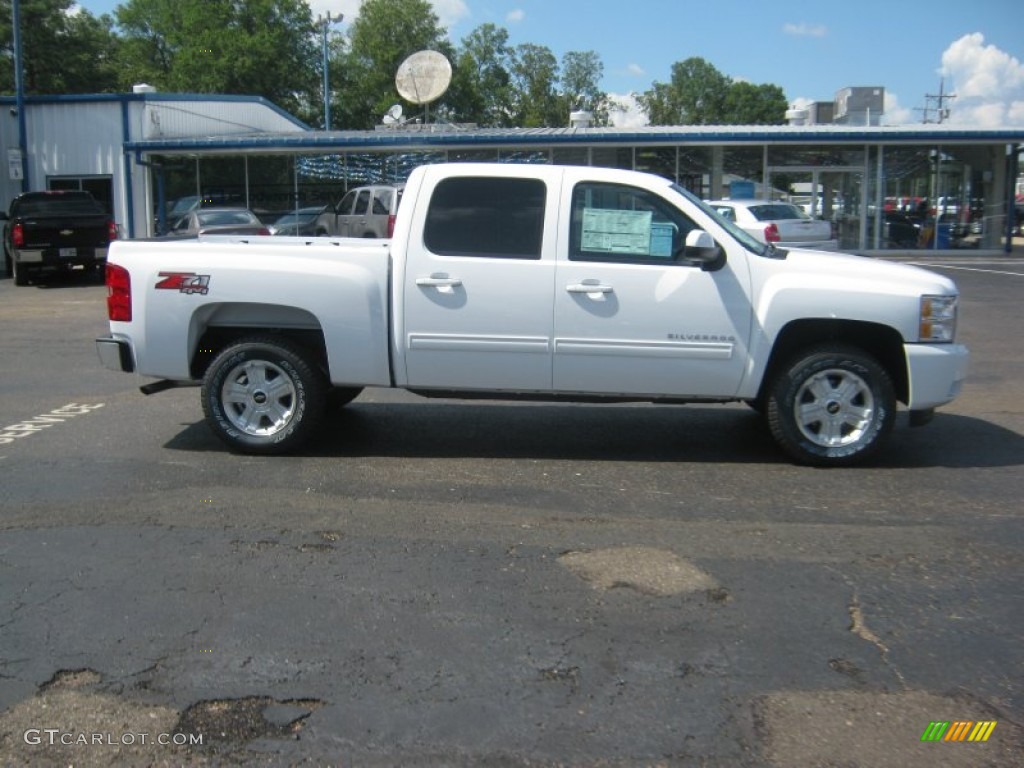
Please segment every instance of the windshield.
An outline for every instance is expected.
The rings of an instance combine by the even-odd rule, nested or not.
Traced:
[[[674,183],[671,188],[696,206],[710,217],[725,230],[746,249],[757,255],[764,255],[771,247],[761,242],[731,221],[725,218],[705,202],[688,190]]]

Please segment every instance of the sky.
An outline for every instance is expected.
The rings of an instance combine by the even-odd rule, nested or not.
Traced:
[[[951,111],[946,122],[979,128],[1024,126],[1024,0],[930,0],[921,3],[892,0],[825,1],[817,0],[579,0],[429,0],[454,45],[480,24],[491,23],[507,28],[512,46],[527,43],[547,46],[559,59],[568,51],[597,51],[605,67],[601,88],[620,101],[624,110],[614,118],[618,126],[645,124],[629,95],[649,90],[654,82],[670,82],[673,63],[700,56],[733,80],[779,85],[792,106],[833,99],[838,90],[851,86],[885,87],[887,101],[882,124],[899,125],[923,122],[925,106],[935,107],[925,96],[938,94],[944,78],[944,92],[957,95],[945,104]],[[315,17],[329,11],[333,17],[345,14],[337,33],[344,34],[363,0],[308,0]],[[119,0],[77,0],[79,5],[96,15],[112,12]]]

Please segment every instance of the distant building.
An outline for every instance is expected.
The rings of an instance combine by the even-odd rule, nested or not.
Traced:
[[[785,114],[790,125],[822,125],[879,126],[884,112],[885,87],[862,87],[845,87],[836,93],[834,102],[813,102],[806,106],[791,109]]]

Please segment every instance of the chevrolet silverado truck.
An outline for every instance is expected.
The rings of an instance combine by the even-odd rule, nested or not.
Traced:
[[[352,400],[365,387],[400,387],[424,396],[582,401],[685,403],[745,402],[764,414],[768,428],[782,449],[799,463],[823,466],[851,465],[876,453],[893,427],[898,403],[905,404],[911,425],[923,425],[962,389],[969,351],[956,342],[958,291],[950,279],[920,268],[843,254],[779,248],[759,242],[684,189],[659,176],[584,166],[453,164],[417,168],[408,180],[392,239],[216,237],[174,242],[120,241],[113,245],[107,267],[109,334],[95,342],[104,366],[157,379],[141,387],[147,395],[174,386],[199,385],[205,420],[227,447],[240,452],[281,453],[293,450],[324,426],[326,408]]]
[[[99,271],[105,263],[110,242],[118,237],[117,226],[98,201],[87,191],[52,190],[22,193],[13,200],[7,213],[0,212],[0,218],[4,223],[4,252],[7,273],[18,287],[27,285],[33,276],[44,272],[64,270],[77,266]]]

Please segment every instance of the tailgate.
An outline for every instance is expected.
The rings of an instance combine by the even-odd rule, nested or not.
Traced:
[[[831,226],[827,221],[815,220],[784,219],[775,221],[779,232],[781,240],[785,242],[814,242],[831,239]]]
[[[49,218],[27,218],[22,221],[24,237],[24,248],[29,249],[84,247],[107,247],[109,243],[108,219],[104,216],[82,216],[55,219]]]

